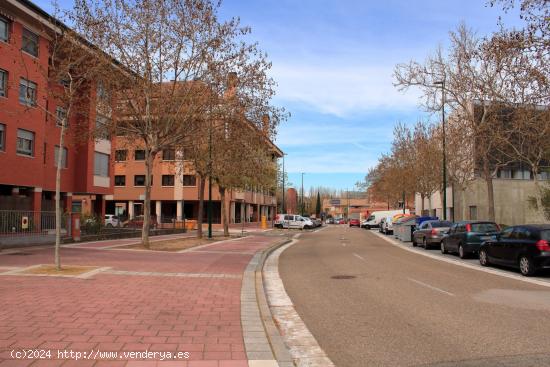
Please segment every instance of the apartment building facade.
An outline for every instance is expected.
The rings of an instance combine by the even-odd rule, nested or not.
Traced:
[[[153,165],[151,196],[151,212],[158,222],[167,224],[183,220],[197,220],[199,211],[200,178],[196,174],[191,161],[179,159],[180,153],[171,148],[160,153],[155,159]],[[145,186],[145,173],[144,150],[121,147],[116,148],[114,170],[114,195],[108,198],[106,211],[124,218],[134,218],[143,214]],[[270,221],[275,217],[277,203],[274,193],[249,190],[227,190],[225,197],[227,210],[230,223],[238,223],[259,222],[264,215]],[[212,192],[213,212],[213,223],[221,224],[221,197],[217,185],[213,184]],[[207,219],[208,181],[205,182],[203,220]],[[282,151],[270,142],[274,158],[282,157]]]
[[[61,190],[61,199],[64,210],[68,212],[89,212],[101,215],[105,213],[105,198],[113,193],[112,156],[113,147],[109,139],[80,141],[71,127],[88,124],[92,128],[97,120],[104,118],[95,103],[96,88],[93,84],[81,93],[90,93],[89,101],[80,107],[84,113],[85,121],[75,119],[80,117],[69,116],[63,149],[59,147],[61,127],[55,116],[64,113],[63,108],[48,93],[49,88],[57,88],[48,84],[49,46],[54,25],[51,16],[30,2],[25,0],[5,0],[0,3],[0,167],[0,210],[22,210],[40,212],[55,210],[55,184],[57,156],[62,153]]]

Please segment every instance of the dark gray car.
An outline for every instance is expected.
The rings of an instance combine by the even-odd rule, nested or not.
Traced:
[[[446,233],[451,227],[452,223],[448,221],[433,220],[429,220],[421,223],[417,230],[413,232],[413,236],[412,241],[414,246],[420,245],[426,249],[428,249],[435,244],[439,247],[442,240]]]

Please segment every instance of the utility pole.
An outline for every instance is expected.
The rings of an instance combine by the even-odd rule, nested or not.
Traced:
[[[437,81],[433,83],[436,85],[441,85],[442,93],[442,131],[443,159],[442,157],[443,163],[443,201],[442,205],[443,215],[443,220],[447,220],[447,194],[446,190],[447,186],[446,163],[446,135],[445,112],[445,78],[441,81]]]
[[[301,214],[303,217],[304,213],[304,199],[303,182],[303,178],[305,173],[303,171],[301,174]]]

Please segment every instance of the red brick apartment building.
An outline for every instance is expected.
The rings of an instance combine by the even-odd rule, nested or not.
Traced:
[[[181,162],[174,159],[177,153],[173,150],[166,150],[155,159],[153,167],[153,178],[151,194],[151,213],[161,222],[169,223],[176,219],[196,220],[198,218],[200,182],[194,171],[193,164],[188,161]],[[143,214],[145,170],[144,154],[142,150],[131,150],[118,147],[115,154],[114,179],[114,194],[113,199],[107,202],[107,211],[123,217],[134,217]],[[251,190],[227,190],[226,195],[226,206],[230,223],[259,222],[264,215],[269,220],[273,219],[276,212],[276,199],[273,193],[255,191]],[[221,223],[221,204],[219,191],[217,186],[213,184],[212,194],[213,206],[213,223]],[[272,154],[274,159],[282,157],[282,151],[271,142],[267,142],[270,146]],[[208,182],[206,182],[204,196],[204,219],[206,219],[206,208],[208,197]]]
[[[54,211],[56,158],[58,151],[60,129],[55,120],[44,111],[63,112],[48,95],[48,82],[44,72],[48,66],[51,18],[48,14],[27,0],[1,0],[0,5],[0,168],[0,210]],[[71,124],[75,125],[74,117],[69,123],[63,155],[63,168],[61,178],[62,203],[66,211],[76,212],[81,211],[105,214],[105,197],[113,193],[111,160],[113,148],[108,140],[77,142],[71,132]],[[96,119],[104,118],[96,109],[95,103],[91,102],[83,108],[90,109],[86,114],[89,124],[95,124]],[[91,93],[90,102],[95,100],[95,85],[81,93]]]

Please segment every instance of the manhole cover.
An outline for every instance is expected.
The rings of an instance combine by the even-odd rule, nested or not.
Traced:
[[[333,279],[339,279],[337,280],[346,279],[352,279],[356,278],[356,276],[348,275],[336,275],[331,277]]]

